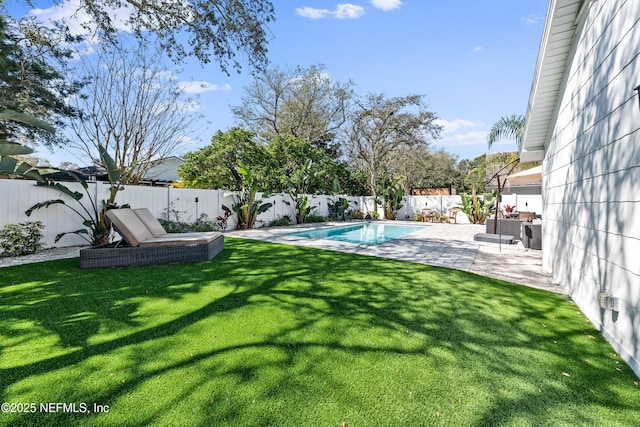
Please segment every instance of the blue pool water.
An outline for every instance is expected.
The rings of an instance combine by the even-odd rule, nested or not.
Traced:
[[[291,236],[313,239],[340,241],[361,244],[372,245],[376,245],[405,235],[425,228],[426,226],[404,225],[373,223],[368,222],[359,224],[331,227],[327,227],[309,231],[292,233]]]

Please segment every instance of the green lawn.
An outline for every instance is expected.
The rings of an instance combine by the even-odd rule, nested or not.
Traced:
[[[634,375],[573,304],[562,296],[454,270],[363,256],[251,241],[226,237],[226,249],[209,263],[81,271],[76,258],[0,269],[0,394],[4,403],[36,403],[36,414],[0,413],[0,425],[162,426],[311,426],[516,425],[521,426],[636,425],[640,419],[640,388]],[[95,404],[108,405],[108,413],[41,412],[40,403],[76,403],[76,411]]]

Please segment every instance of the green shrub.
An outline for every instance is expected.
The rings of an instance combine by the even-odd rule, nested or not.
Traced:
[[[268,224],[269,227],[282,226],[287,226],[291,224],[290,220],[288,216],[284,216],[284,217],[279,218],[272,221]]]
[[[168,233],[202,232],[215,231],[217,230],[216,224],[208,218],[207,214],[202,213],[196,221],[191,223],[182,221],[177,216],[175,220],[170,220],[159,218],[157,219]]]
[[[16,256],[32,254],[43,248],[42,239],[44,236],[42,232],[44,228],[43,223],[39,221],[27,222],[16,224],[7,224],[0,232],[0,247],[3,256]]]
[[[364,213],[359,209],[355,209],[351,214],[352,219],[363,219],[364,217]]]
[[[307,218],[307,223],[316,223],[325,222],[326,220],[326,218],[320,215],[308,215]]]
[[[366,220],[367,216],[371,218],[372,219],[378,219],[379,217],[378,211],[376,210],[368,212],[368,213],[365,217]]]

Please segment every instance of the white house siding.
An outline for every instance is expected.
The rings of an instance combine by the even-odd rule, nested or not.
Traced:
[[[574,47],[567,66],[563,88],[557,101],[557,113],[545,146],[543,188],[544,217],[543,246],[543,265],[569,291],[572,298],[635,371],[640,376],[640,107],[634,87],[640,85],[640,0],[587,0],[588,9],[578,24]],[[619,312],[601,309],[598,303],[598,294],[607,290],[619,299]]]

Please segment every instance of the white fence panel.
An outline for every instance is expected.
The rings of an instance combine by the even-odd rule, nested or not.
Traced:
[[[537,215],[542,213],[542,195],[527,195],[512,193],[514,194],[507,194],[503,193],[502,196],[501,208],[504,209],[507,204],[511,206],[515,206],[517,211],[526,212],[535,212]]]
[[[425,209],[442,212],[446,212],[451,208],[460,206],[462,202],[459,195],[448,196],[438,195],[436,196],[405,196],[403,202],[403,208],[398,213],[398,219],[404,219],[407,215],[411,219],[416,212],[421,212]]]
[[[74,183],[64,183],[69,189],[83,194],[81,201],[77,201],[58,190],[36,186],[33,181],[13,180],[0,180],[0,200],[6,201],[0,220],[0,227],[9,224],[14,224],[29,221],[41,221],[45,226],[43,233],[45,246],[54,246],[56,236],[61,233],[70,232],[84,228],[82,216],[75,213],[72,208],[84,216],[88,216],[82,208],[83,205],[89,212],[93,212],[91,201],[80,184]],[[108,198],[108,186],[96,186],[96,183],[90,183],[87,190],[95,200],[102,200]],[[55,245],[60,246],[69,246],[87,244],[87,241],[78,235],[67,234]],[[35,204],[56,199],[64,200],[65,205],[55,204],[34,211],[29,218],[24,212]]]
[[[125,190],[117,193],[116,202],[120,205],[128,205],[132,208],[139,208],[146,207],[158,218],[166,216],[166,210],[170,203],[168,188],[159,187],[129,186],[125,186]],[[101,184],[107,186],[108,188],[108,184]]]
[[[60,233],[81,229],[83,219],[68,208],[82,209],[78,203],[59,191],[35,186],[33,181],[6,179],[0,179],[0,200],[6,201],[0,207],[0,228],[7,224],[13,224],[29,221],[41,221],[45,224],[44,235],[45,246],[69,246],[87,244],[80,236],[68,234],[55,244],[54,239]],[[157,218],[166,218],[168,213],[177,213],[181,221],[193,222],[202,214],[206,214],[211,221],[215,221],[216,217],[224,215],[223,204],[230,208],[234,202],[233,192],[221,190],[185,189],[162,187],[126,186],[124,191],[118,193],[116,201],[120,205],[127,204],[134,208],[147,207]],[[425,208],[446,212],[448,208],[460,205],[461,201],[460,196],[405,196],[403,206],[398,215],[398,219],[404,220],[407,214],[411,220],[414,213]],[[295,223],[295,210],[293,202],[288,194],[272,194],[264,200],[273,203],[272,207],[257,218],[256,227],[266,226],[272,221],[286,217]],[[372,197],[312,195],[310,203],[314,208],[311,213],[315,215],[328,216],[328,203],[344,197],[349,200],[351,210],[360,209],[364,215],[373,211],[374,203]],[[101,182],[89,182],[88,190],[94,200],[100,203],[109,197],[109,184]],[[55,205],[35,211],[29,218],[24,212],[34,204],[58,198],[64,200],[69,206]],[[82,202],[89,212],[93,212],[89,199],[80,184],[72,183],[63,183],[67,187],[84,195]],[[235,215],[228,219],[227,230],[234,229],[238,223]],[[383,219],[383,208],[378,206],[379,217]],[[522,200],[519,195],[518,203],[522,204]]]

